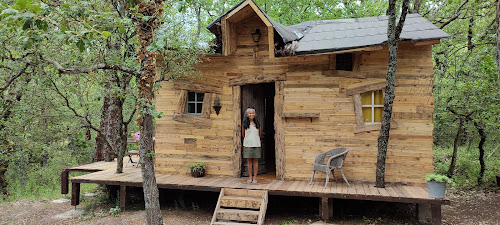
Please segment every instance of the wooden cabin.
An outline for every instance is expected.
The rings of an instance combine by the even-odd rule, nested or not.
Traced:
[[[318,154],[337,147],[347,147],[349,151],[343,169],[348,180],[374,182],[377,157],[377,144],[383,108],[383,94],[388,58],[387,35],[387,17],[310,21],[290,26],[284,26],[272,20],[252,0],[244,0],[206,27],[216,36],[216,53],[208,55],[206,60],[197,66],[202,78],[164,82],[156,98],[157,109],[166,115],[156,121],[155,133],[156,141],[156,174],[188,174],[188,164],[195,162],[206,162],[208,175],[240,178],[246,171],[242,154],[242,117],[247,107],[254,107],[261,122],[263,157],[260,162],[260,173],[277,180],[310,180],[314,159]],[[401,36],[398,52],[395,95],[386,167],[386,182],[410,183],[425,183],[424,175],[433,172],[433,74],[432,45],[449,36],[418,14],[409,14]],[[324,174],[317,174],[315,179],[324,181]]]

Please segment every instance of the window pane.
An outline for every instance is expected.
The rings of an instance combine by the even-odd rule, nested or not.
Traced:
[[[200,103],[197,103],[197,112],[195,113],[201,113],[202,111],[202,105],[204,104]]]
[[[195,92],[188,92],[188,101],[195,101]]]
[[[372,92],[365,92],[367,93],[362,93],[361,95],[362,101],[362,105],[372,105]]]
[[[195,110],[195,103],[188,103],[187,108],[187,113],[196,113]]]
[[[197,95],[197,102],[203,102],[204,94],[205,93],[196,93]]]
[[[363,107],[362,110],[363,112],[364,122],[372,122],[371,109],[372,108],[367,107]]]
[[[380,91],[375,91],[375,97],[374,95],[375,105],[383,105],[384,103],[383,93],[382,90],[378,90]]]
[[[373,122],[382,122],[383,112],[383,108],[379,107],[377,107],[376,109],[375,107],[374,115],[374,119],[375,121]]]

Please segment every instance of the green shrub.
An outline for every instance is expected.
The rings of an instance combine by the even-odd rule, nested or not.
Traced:
[[[192,163],[188,165],[189,169],[192,171],[200,172],[206,168],[205,163],[201,162],[195,162],[197,163]]]

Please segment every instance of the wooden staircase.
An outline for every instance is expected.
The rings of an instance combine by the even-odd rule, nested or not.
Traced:
[[[252,225],[256,224],[260,225],[264,224],[264,220],[268,201],[268,190],[257,190],[235,189],[222,188],[220,194],[217,205],[212,218],[211,225]]]

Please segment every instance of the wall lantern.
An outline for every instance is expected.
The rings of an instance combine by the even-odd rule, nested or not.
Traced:
[[[261,34],[260,31],[260,29],[256,29],[255,33],[251,33],[253,41],[257,43],[259,42]]]
[[[213,107],[215,111],[217,116],[218,116],[221,108],[220,100],[219,97],[216,97],[214,100]]]

